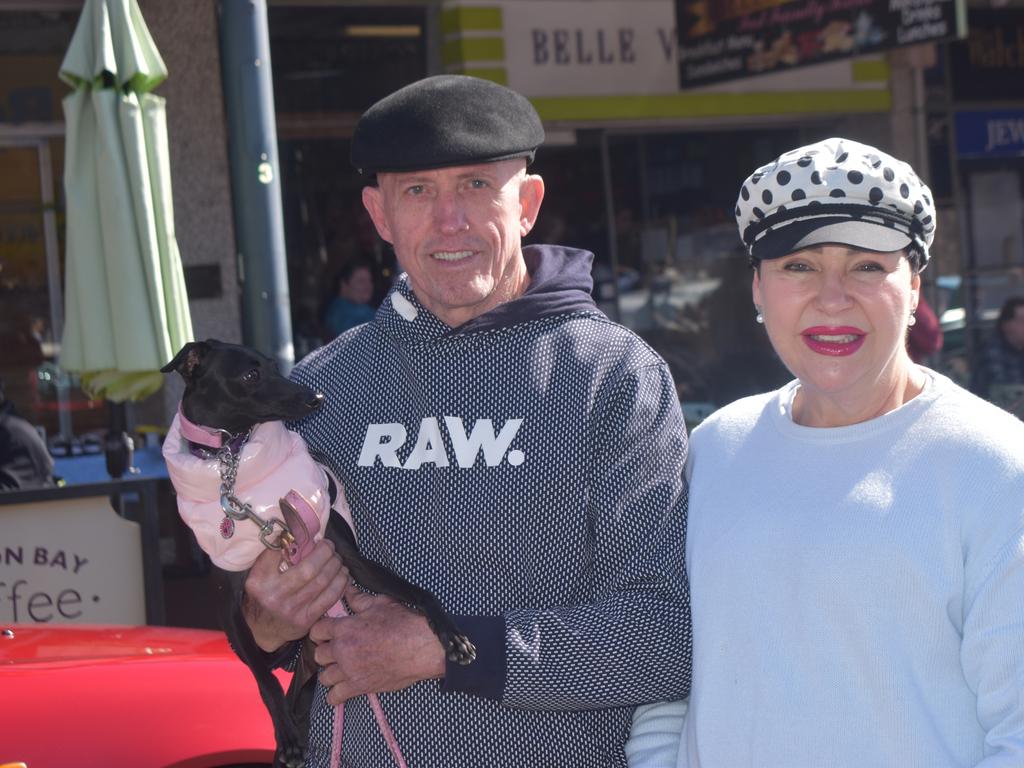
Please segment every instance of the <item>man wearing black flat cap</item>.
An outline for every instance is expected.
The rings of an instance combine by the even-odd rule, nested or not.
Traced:
[[[292,376],[326,395],[326,406],[296,426],[317,456],[340,479],[364,553],[435,593],[476,646],[477,659],[464,666],[451,662],[421,616],[386,598],[360,593],[334,565],[331,546],[322,542],[307,560],[281,574],[275,553],[265,553],[250,573],[246,588],[249,621],[262,648],[286,658],[289,644],[310,633],[322,670],[310,726],[309,766],[331,765],[330,703],[346,706],[340,764],[383,768],[394,764],[362,693],[383,692],[381,702],[409,766],[550,768],[626,766],[624,743],[636,704],[686,695],[690,678],[689,596],[684,565],[686,433],[675,388],[665,363],[635,335],[607,319],[590,299],[592,254],[558,246],[521,246],[536,221],[544,194],[544,181],[526,170],[545,135],[538,115],[526,98],[503,86],[466,76],[438,76],[416,82],[379,101],[363,115],[353,136],[351,160],[368,180],[362,199],[381,237],[393,246],[403,274],[370,323],[348,331],[301,362]],[[357,615],[351,618],[317,620],[343,593]]]

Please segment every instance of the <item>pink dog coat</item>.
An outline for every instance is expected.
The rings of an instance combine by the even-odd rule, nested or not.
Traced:
[[[201,458],[190,452],[189,442],[182,434],[179,414],[174,417],[163,446],[163,454],[171,480],[176,490],[179,514],[194,533],[200,546],[216,566],[224,570],[239,571],[248,569],[265,548],[259,538],[259,526],[250,520],[236,520],[233,533],[228,539],[222,535],[221,526],[225,516],[220,503],[220,463],[216,456]],[[281,422],[266,422],[258,425],[242,448],[234,492],[241,501],[251,504],[255,513],[262,519],[283,518],[278,501],[291,491],[299,493],[315,510],[320,526],[314,537],[317,541],[324,536],[330,510],[327,476],[323,468],[313,461],[301,437],[285,428]],[[346,506],[339,488],[338,510],[348,519]]]

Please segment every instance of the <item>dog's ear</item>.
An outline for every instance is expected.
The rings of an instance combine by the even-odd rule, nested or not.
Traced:
[[[211,343],[207,342],[190,342],[184,345],[171,361],[161,368],[161,372],[167,373],[173,371],[177,371],[187,383],[191,382],[195,369],[211,349]]]

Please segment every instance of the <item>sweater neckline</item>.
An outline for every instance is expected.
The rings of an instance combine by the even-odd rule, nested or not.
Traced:
[[[925,386],[918,395],[893,410],[867,421],[840,427],[811,427],[798,424],[792,418],[793,401],[800,385],[798,380],[793,380],[776,391],[769,404],[769,408],[774,424],[786,436],[809,442],[820,442],[853,441],[875,436],[893,430],[902,430],[921,417],[952,383],[946,377],[923,366],[918,366],[925,375]]]

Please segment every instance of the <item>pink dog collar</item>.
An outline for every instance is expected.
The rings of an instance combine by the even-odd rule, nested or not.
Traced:
[[[184,414],[180,402],[178,410],[180,429],[181,433],[188,441],[214,449],[220,449],[223,444],[223,431],[197,425],[190,421]]]

